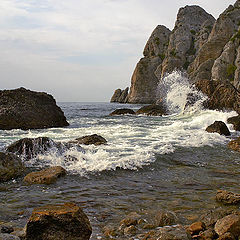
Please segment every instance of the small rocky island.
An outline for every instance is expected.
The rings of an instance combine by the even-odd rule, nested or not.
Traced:
[[[50,95],[46,93],[42,92],[36,92],[23,88],[19,88],[14,90],[0,90],[0,129],[4,130],[17,129],[27,130],[28,129],[38,129],[56,127],[63,127],[69,125],[63,112],[60,107],[57,106],[54,98]]]

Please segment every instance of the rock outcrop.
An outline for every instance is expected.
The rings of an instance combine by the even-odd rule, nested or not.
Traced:
[[[66,203],[63,205],[50,205],[41,207],[34,209],[30,218],[26,226],[26,240],[40,240],[44,239],[48,240],[52,239],[65,240],[71,240],[75,239],[82,240],[87,240],[91,237],[92,229],[89,220],[87,216],[80,207],[73,203]]]
[[[240,194],[233,193],[225,190],[218,190],[216,196],[216,201],[220,202],[226,205],[236,205],[240,204]]]
[[[10,153],[6,153],[0,152],[0,183],[3,182],[7,181],[20,176],[24,173],[25,168],[23,163],[22,163],[21,159],[16,156],[15,155]]]
[[[13,90],[4,90],[0,91],[0,129],[6,130],[15,129],[21,129],[25,130],[30,129],[38,129],[54,127],[63,127],[69,125],[64,114],[61,109],[57,106],[54,98],[50,95],[46,93],[42,92],[36,92],[28,90],[24,88],[20,88]]]
[[[167,110],[165,106],[161,105],[151,104],[153,105],[144,106],[140,108],[140,109],[136,111],[136,114],[141,114],[151,116],[160,116],[165,115],[167,114]]]
[[[115,91],[112,97],[110,102],[126,103],[127,101],[128,93],[129,89],[128,87],[124,90],[119,89],[115,90]]]
[[[216,133],[214,132],[221,134],[219,135],[223,135],[227,136],[231,135],[229,130],[224,122],[220,121],[215,121],[215,122],[206,128],[206,131],[210,133]]]
[[[28,174],[24,177],[24,182],[28,183],[29,184],[50,184],[56,182],[57,179],[61,177],[66,175],[66,170],[60,166],[54,166],[56,167],[51,167],[37,172],[33,172]]]
[[[233,125],[234,130],[239,131],[240,131],[240,116],[238,115],[239,116],[234,116],[227,119],[227,121],[228,123]]]
[[[164,101],[165,96],[160,91],[164,86],[163,77],[174,70],[180,70],[187,71],[190,83],[196,85],[196,88],[204,93],[209,97],[208,101],[204,102],[204,107],[220,110],[234,110],[240,113],[240,1],[237,0],[235,4],[228,7],[216,20],[204,10],[198,6],[187,6],[180,9],[177,16],[177,20],[174,29],[171,31],[163,26],[158,26],[153,32],[144,50],[144,56],[137,65],[132,76],[130,92],[127,98],[127,102],[132,103],[155,103],[160,99]]]
[[[117,109],[113,111],[113,112],[109,114],[110,116],[119,115],[123,115],[128,114],[133,115],[136,113],[131,109],[124,108],[122,109]]]
[[[240,152],[240,137],[236,138],[238,139],[233,140],[228,143],[228,148],[232,149],[232,150]]]
[[[106,144],[107,142],[107,140],[101,136],[96,134],[92,134],[94,135],[89,135],[78,138],[70,142],[71,143],[77,144],[77,145],[81,144],[88,145],[92,145],[92,144],[96,146],[99,145]]]

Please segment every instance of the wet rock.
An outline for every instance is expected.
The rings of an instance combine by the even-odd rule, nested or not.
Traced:
[[[217,235],[215,231],[211,228],[207,229],[206,231],[200,232],[199,237],[199,239],[204,240],[209,240],[216,239],[217,237]]]
[[[231,214],[231,215],[226,216],[218,220],[215,225],[214,229],[217,234],[221,237],[224,234],[228,232],[230,232],[234,237],[238,237],[240,234],[240,216],[235,214]]]
[[[240,116],[239,115],[237,116],[231,117],[227,119],[227,123],[232,124],[234,129],[234,130],[239,131],[240,131]]]
[[[62,205],[49,205],[34,209],[30,218],[26,226],[26,240],[50,240],[54,239],[63,240],[87,240],[91,237],[92,229],[89,220],[85,213],[84,213],[80,207],[73,203],[66,203]]]
[[[138,224],[138,220],[142,217],[140,215],[135,212],[133,212],[129,214],[120,222],[120,228],[119,228],[120,230],[130,226],[132,225],[136,225]]]
[[[177,220],[177,216],[172,212],[168,211],[158,211],[160,212],[156,212],[154,221],[154,225],[157,227],[161,227],[166,226],[174,225],[176,224],[178,219]]]
[[[220,202],[226,205],[235,205],[240,204],[240,194],[238,194],[226,191],[227,190],[218,190],[216,196],[216,201]]]
[[[160,228],[157,230],[153,230],[149,232],[144,236],[143,240],[181,240],[189,240],[188,236],[184,227],[180,225],[175,225],[177,226],[167,226]]]
[[[6,148],[6,151],[11,152],[20,156],[22,156],[27,159],[30,159],[37,156],[39,154],[43,154],[53,147],[56,146],[56,143],[51,139],[47,137],[39,137],[37,138],[24,138],[17,141],[13,143]]]
[[[13,129],[21,129],[25,130],[30,129],[37,129],[55,127],[63,127],[69,125],[64,114],[61,109],[57,106],[54,98],[50,95],[46,93],[40,92],[36,92],[28,90],[24,88],[19,88],[14,90],[4,90],[0,91],[0,129],[8,130]]]
[[[56,182],[57,179],[65,175],[66,175],[66,170],[60,166],[54,166],[56,167],[52,167],[36,172],[34,172],[30,173],[24,177],[24,181],[29,184],[50,184]]]
[[[21,160],[21,159],[16,156],[15,155],[10,153],[6,153],[0,152],[0,183],[3,182],[7,181],[20,176],[24,173],[25,169],[24,165]]]
[[[188,227],[187,231],[188,230],[192,236],[193,235],[199,234],[200,231],[204,231],[206,227],[204,223],[202,222],[196,222],[192,224]]]
[[[232,150],[240,152],[240,137],[236,138],[238,139],[233,140],[228,143],[228,148],[232,149]]]
[[[109,226],[105,226],[103,229],[103,233],[105,237],[107,237],[112,238],[117,236],[118,234],[117,229],[115,227]]]
[[[9,234],[13,232],[14,231],[13,227],[9,226],[5,226],[3,224],[0,228],[1,229],[1,233],[5,233]]]
[[[110,116],[118,115],[122,115],[129,114],[134,115],[135,113],[132,109],[128,109],[125,108],[121,109],[117,109],[111,113],[110,112]]]
[[[229,232],[226,233],[220,236],[217,240],[234,240],[237,239],[233,236],[234,235]]]
[[[20,238],[16,236],[9,234],[8,234],[4,233],[6,234],[0,233],[0,240],[20,240]]]
[[[227,127],[225,123],[221,121],[215,121],[215,122],[206,128],[206,131],[210,133],[214,133],[215,132],[220,134],[221,135],[229,136],[230,134],[230,132]]]
[[[165,115],[167,114],[167,110],[166,107],[165,107],[161,104],[159,105],[154,104],[150,105],[141,107],[139,110],[137,110],[136,114],[144,114],[150,116],[160,116]]]
[[[96,134],[92,134],[94,135],[89,135],[78,138],[73,141],[69,142],[71,143],[80,144],[89,145],[93,144],[95,145],[99,145],[106,144],[107,142],[107,140],[101,136]]]

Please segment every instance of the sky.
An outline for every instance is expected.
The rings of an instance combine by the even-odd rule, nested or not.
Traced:
[[[58,102],[108,102],[115,89],[130,87],[131,76],[136,64],[142,56],[143,49],[151,33],[157,25],[164,25],[172,30],[175,22],[177,13],[179,8],[188,5],[199,5],[216,18],[231,4],[236,1],[230,0],[136,0],[7,0],[0,0],[0,89],[11,89],[22,87],[37,91],[43,91],[52,94]]]

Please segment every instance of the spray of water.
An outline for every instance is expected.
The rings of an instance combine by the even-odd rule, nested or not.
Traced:
[[[163,100],[168,109],[168,110],[171,113],[195,112],[203,109],[203,102],[207,100],[207,96],[197,90],[194,86],[189,83],[189,80],[185,74],[179,71],[173,71],[172,73],[168,74],[159,82],[158,89],[158,98]]]

